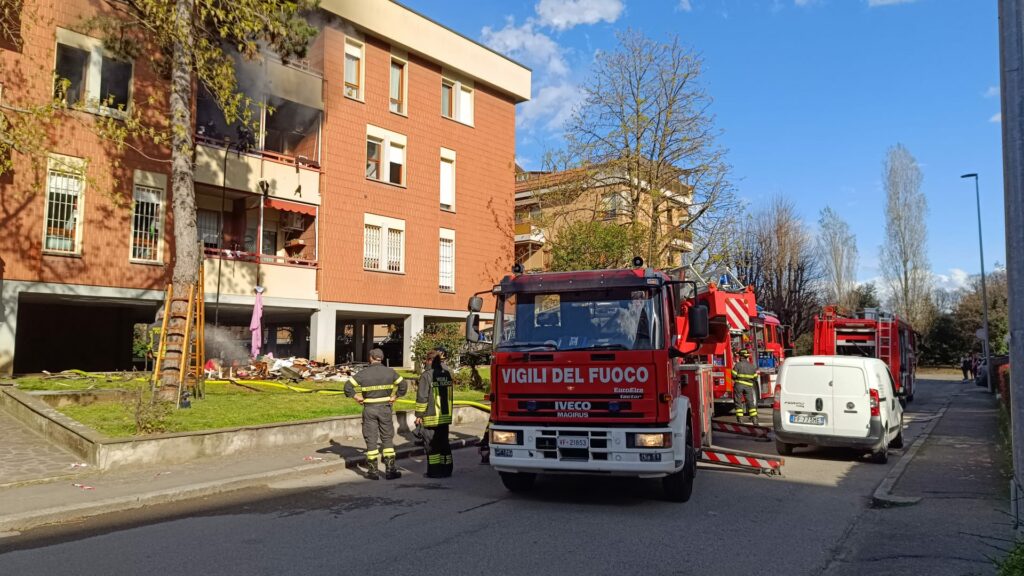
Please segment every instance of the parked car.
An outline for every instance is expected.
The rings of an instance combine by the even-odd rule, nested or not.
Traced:
[[[903,399],[896,394],[894,381],[885,363],[881,359],[847,356],[797,356],[785,360],[779,374],[773,417],[777,451],[781,455],[791,455],[795,446],[820,446],[853,448],[869,453],[874,462],[887,463],[889,447],[901,448],[903,444]]]

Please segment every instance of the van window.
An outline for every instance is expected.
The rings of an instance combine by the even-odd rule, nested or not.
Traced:
[[[888,382],[888,393],[889,397],[896,397],[895,387],[895,383],[890,371],[886,366],[885,372]]]
[[[800,394],[826,394],[828,389],[828,384],[832,377],[832,366],[790,365],[785,367],[782,384],[785,392]]]
[[[866,392],[867,384],[864,371],[858,367],[840,366],[835,366],[833,370],[833,379],[834,389],[833,393],[838,396],[855,396],[864,394]]]

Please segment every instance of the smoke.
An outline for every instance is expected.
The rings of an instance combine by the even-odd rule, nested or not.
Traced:
[[[227,366],[236,360],[247,365],[250,357],[249,351],[244,347],[240,338],[242,330],[233,331],[229,328],[218,327],[209,324],[205,325],[205,346],[207,358],[222,358]],[[249,332],[247,327],[241,327],[247,335]]]

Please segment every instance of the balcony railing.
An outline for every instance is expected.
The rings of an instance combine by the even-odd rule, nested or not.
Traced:
[[[245,262],[287,266],[307,268],[317,268],[318,264],[317,261],[284,256],[258,254],[241,251],[206,247],[204,250],[204,256],[208,258],[212,258]]]

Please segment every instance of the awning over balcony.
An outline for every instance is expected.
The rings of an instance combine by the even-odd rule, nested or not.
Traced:
[[[264,201],[264,207],[276,209],[282,211],[297,213],[316,217],[316,206],[292,202],[267,197]]]

